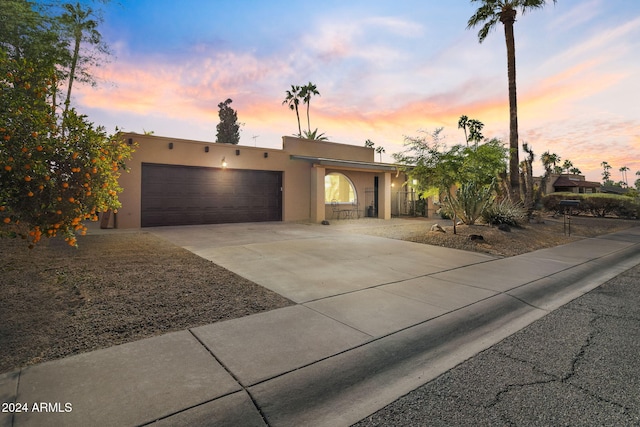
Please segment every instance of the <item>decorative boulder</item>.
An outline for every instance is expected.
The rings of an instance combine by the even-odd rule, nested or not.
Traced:
[[[484,239],[482,235],[472,234],[468,236],[471,241],[484,241]]]
[[[431,227],[430,231],[433,232],[439,232],[446,233],[446,231],[438,224],[433,224]]]
[[[329,221],[325,220],[324,220],[320,223],[323,225],[330,225]]]

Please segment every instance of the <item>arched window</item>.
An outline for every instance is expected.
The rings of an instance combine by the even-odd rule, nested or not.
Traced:
[[[330,173],[325,176],[325,203],[329,204],[336,200],[339,203],[356,203],[356,193],[355,188],[351,180],[341,173]]]

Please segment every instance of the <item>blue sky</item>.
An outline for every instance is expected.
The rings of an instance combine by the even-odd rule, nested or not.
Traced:
[[[133,132],[154,131],[156,135],[210,141],[216,140],[217,104],[231,97],[241,123],[241,144],[280,148],[281,136],[297,133],[296,115],[281,103],[291,84],[315,83],[321,95],[311,101],[311,130],[317,128],[333,141],[362,146],[367,138],[386,149],[382,161],[391,161],[391,153],[401,151],[404,137],[443,126],[447,144],[463,143],[464,133],[457,128],[457,120],[463,114],[485,123],[484,136],[508,140],[509,124],[505,41],[501,24],[479,45],[476,30],[466,30],[466,23],[478,5],[467,1],[368,0],[364,1],[276,1],[114,0],[105,7],[101,32],[114,53],[112,61],[94,72],[102,79],[97,88],[83,87],[76,91],[76,106],[98,124]],[[640,168],[640,58],[640,2],[633,0],[561,0],[519,17],[515,25],[520,140],[530,143],[538,157],[547,149],[572,162],[592,180],[600,180],[601,162],[608,161],[616,172],[621,165],[631,167],[630,177]],[[535,172],[542,172],[537,160]]]

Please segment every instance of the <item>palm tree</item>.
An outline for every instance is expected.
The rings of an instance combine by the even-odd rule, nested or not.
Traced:
[[[515,45],[513,28],[518,8],[523,14],[532,9],[542,8],[547,0],[470,0],[474,2],[481,2],[481,5],[473,16],[469,19],[467,29],[482,25],[478,35],[479,43],[483,42],[489,33],[496,25],[498,21],[502,23],[504,27],[507,52],[507,63],[510,113],[510,164],[510,184],[512,196],[518,199],[519,181],[519,153],[517,111],[516,83]]]
[[[299,130],[298,137],[302,137],[302,133],[300,123],[299,112],[298,108],[301,97],[301,87],[296,85],[291,85],[291,90],[286,90],[286,97],[282,104],[287,104],[291,110],[295,110],[297,119],[297,122]]]
[[[462,115],[459,119],[458,125],[458,129],[462,128],[464,130],[465,136],[465,141],[468,147],[468,142],[469,140],[467,134],[468,116],[464,115]]]
[[[562,165],[562,170],[567,172],[568,173],[569,173],[571,168],[573,168],[573,163],[569,160],[568,159],[564,161]]]
[[[382,153],[385,153],[386,151],[384,147],[380,146],[379,146],[375,148],[375,152],[379,154],[380,156],[380,162],[382,162]]]
[[[477,150],[478,143],[482,141],[484,137],[481,132],[484,126],[484,124],[478,120],[474,119],[469,119],[467,123],[469,131],[468,141],[471,141],[475,142],[475,146]]]
[[[548,150],[541,155],[541,161],[545,170],[545,175],[550,175],[553,168],[553,167],[557,161],[558,157],[555,153],[550,153]]]
[[[96,58],[90,55],[80,56],[80,47],[83,42],[87,42],[96,48],[99,53],[108,53],[108,49],[102,40],[102,36],[97,30],[100,20],[91,18],[94,17],[94,11],[88,7],[85,10],[79,2],[75,4],[64,4],[65,13],[61,16],[61,20],[70,38],[73,49],[70,60],[70,67],[68,81],[67,93],[65,102],[64,117],[68,111],[74,80],[79,77],[79,80],[85,82],[91,82],[91,79],[82,67],[83,65],[94,65]],[[78,67],[80,67],[80,71],[78,73]]]
[[[628,181],[626,172],[630,170],[630,168],[626,166],[624,166],[619,169],[622,175],[622,180],[628,187]]]
[[[316,95],[321,96],[317,89],[316,85],[310,82],[306,85],[301,87],[300,96],[303,100],[307,107],[308,132],[311,132],[310,125],[310,114],[309,116],[310,101],[312,96]]]

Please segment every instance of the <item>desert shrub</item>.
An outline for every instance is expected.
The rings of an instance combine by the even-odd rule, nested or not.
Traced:
[[[636,199],[620,195],[599,193],[593,194],[561,193],[553,193],[546,196],[543,200],[544,208],[550,211],[564,212],[564,208],[560,206],[560,200],[578,200],[581,205],[572,208],[572,213],[577,214],[584,213],[599,217],[614,216],[624,218],[638,218],[640,211],[640,205]]]
[[[456,190],[455,196],[447,198],[447,202],[451,209],[462,222],[468,225],[473,225],[482,214],[486,207],[490,205],[493,200],[493,192],[491,187],[478,185],[474,182],[470,182],[462,185]]]
[[[486,208],[482,214],[483,221],[489,224],[494,225],[504,224],[512,226],[518,226],[524,222],[528,216],[528,212],[525,208],[522,203],[516,203],[507,198],[499,202],[495,202]]]
[[[444,206],[442,206],[437,212],[441,218],[442,219],[451,219],[453,218],[453,214],[449,209],[448,207]]]

